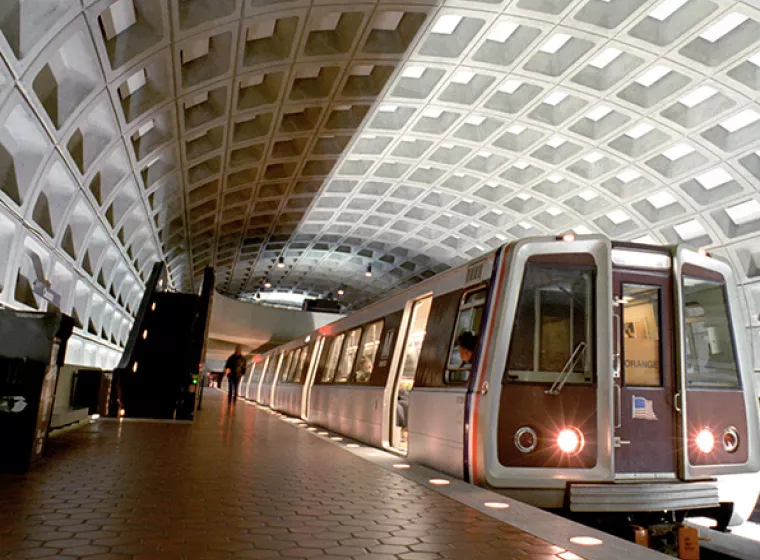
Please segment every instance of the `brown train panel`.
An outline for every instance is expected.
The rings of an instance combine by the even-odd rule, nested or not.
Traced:
[[[401,310],[384,317],[383,330],[381,334],[379,347],[376,353],[371,376],[369,383],[370,386],[385,386],[389,375],[393,353],[395,347],[399,336],[401,322],[405,311]]]
[[[510,383],[502,386],[497,434],[499,462],[506,467],[557,468],[592,468],[596,465],[598,444],[596,402],[597,389],[593,386],[565,386],[559,396],[552,396],[545,393],[547,386],[521,383]],[[565,427],[574,427],[582,432],[585,443],[580,453],[576,455],[566,455],[559,450],[556,444],[556,436]],[[515,433],[523,426],[532,428],[538,436],[536,449],[527,453],[522,452],[515,446]]]
[[[447,365],[449,345],[455,328],[460,302],[464,289],[459,289],[433,298],[428,318],[426,333],[421,349],[415,377],[415,387],[446,387],[444,380],[445,369]]]
[[[689,276],[694,276],[711,280],[717,282],[725,282],[725,278],[718,272],[713,270],[709,270],[690,263],[684,263],[681,268],[682,275]]]
[[[745,402],[742,390],[725,390],[691,389],[686,392],[688,452],[689,463],[694,466],[699,466],[723,464],[741,464],[746,462],[748,458],[748,441]],[[699,431],[708,427],[713,433],[715,438],[715,446],[713,452],[707,454],[700,452],[695,443],[695,438]],[[722,441],[724,430],[733,426],[739,434],[739,446],[735,452],[729,453],[724,449]]]
[[[616,449],[616,463],[618,472],[656,473],[671,473],[676,471],[678,461],[676,426],[676,419],[670,394],[664,394],[659,388],[637,387],[633,388],[625,387],[621,396],[620,407],[621,417],[628,420],[618,432],[623,440],[631,442]],[[633,396],[645,398],[651,402],[657,418],[653,421],[644,419],[633,419]]]

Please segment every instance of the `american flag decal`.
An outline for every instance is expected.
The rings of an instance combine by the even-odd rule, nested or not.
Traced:
[[[658,419],[654,411],[653,402],[643,397],[638,397],[634,395],[633,397],[632,416],[635,419],[641,419],[655,421]]]

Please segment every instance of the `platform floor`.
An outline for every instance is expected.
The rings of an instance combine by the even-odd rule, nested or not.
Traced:
[[[195,559],[250,558],[399,560],[478,559],[574,560],[580,557],[454,500],[397,473],[374,464],[242,401],[230,412],[219,391],[207,390],[196,424],[101,421],[52,439],[46,462],[27,475],[0,475],[0,558],[113,559]]]

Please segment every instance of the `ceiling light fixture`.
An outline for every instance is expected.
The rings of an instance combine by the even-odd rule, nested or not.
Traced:
[[[673,228],[682,241],[688,241],[706,235],[707,233],[701,223],[697,219],[693,219],[686,222],[673,226]]]
[[[680,159],[694,152],[695,152],[695,148],[686,143],[680,143],[665,151],[661,154],[671,161],[675,161]]]
[[[268,280],[264,282],[264,288],[268,289],[272,287],[272,285]]]
[[[552,106],[556,106],[567,98],[568,94],[565,92],[557,90],[552,93],[545,98],[544,97],[543,103]]]
[[[655,209],[659,210],[668,206],[676,202],[676,200],[669,192],[665,191],[661,191],[652,195],[651,195],[646,199]]]
[[[605,105],[600,105],[588,113],[585,117],[595,122],[599,121],[614,111],[612,108]]]
[[[554,54],[562,48],[572,37],[567,34],[558,33],[554,35],[542,45],[539,49],[542,52],[549,54]]]
[[[345,293],[344,289],[343,288],[339,288],[337,291],[337,295],[339,296],[343,296]]]
[[[427,68],[419,66],[410,66],[405,69],[402,74],[402,77],[408,78],[417,79],[421,78]]]
[[[449,35],[453,33],[463,18],[463,16],[452,14],[448,14],[440,17],[432,29],[432,33],[445,35]]]
[[[679,99],[679,102],[688,108],[692,108],[717,94],[718,92],[715,88],[708,86],[701,86]]]
[[[714,43],[735,29],[749,19],[747,16],[738,12],[731,12],[718,22],[704,31],[699,37],[709,42]]]
[[[285,268],[284,257],[281,256],[278,258],[277,267],[280,268]]]
[[[622,182],[626,184],[638,179],[642,176],[638,171],[631,169],[626,169],[617,175],[616,178]]]
[[[622,53],[622,51],[616,48],[608,48],[596,57],[589,62],[590,65],[598,69],[603,69],[606,67],[619,57]]]
[[[670,73],[672,71],[665,66],[658,65],[635,79],[635,82],[643,86],[649,88]]]
[[[625,135],[635,140],[636,140],[647,134],[653,130],[653,126],[646,123],[640,123],[635,126],[627,131]]]
[[[514,94],[523,84],[523,82],[516,80],[506,80],[499,88],[499,92],[510,94]]]
[[[749,109],[741,112],[720,123],[720,126],[730,133],[735,132],[752,124],[760,120],[760,113]]]
[[[695,177],[695,180],[700,183],[705,190],[710,190],[733,180],[733,177],[724,169],[719,167]]]
[[[501,43],[505,43],[519,27],[519,25],[508,21],[504,21],[497,24],[487,36],[487,40]]]
[[[367,277],[371,277],[372,275],[372,269],[371,265],[368,265],[366,270],[365,275]]]
[[[689,0],[666,0],[661,3],[647,15],[659,21],[663,21],[667,19],[675,12],[685,5]]]

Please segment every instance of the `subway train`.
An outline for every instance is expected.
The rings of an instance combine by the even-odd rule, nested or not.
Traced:
[[[748,513],[733,511],[733,499],[720,489],[723,480],[760,469],[760,441],[757,398],[734,275],[728,264],[704,252],[682,247],[658,247],[611,241],[600,236],[566,237],[517,240],[473,261],[408,288],[257,357],[241,386],[241,397],[365,443],[407,456],[409,460],[538,506],[591,515],[619,512],[631,519],[655,515],[704,515],[740,523]]]

